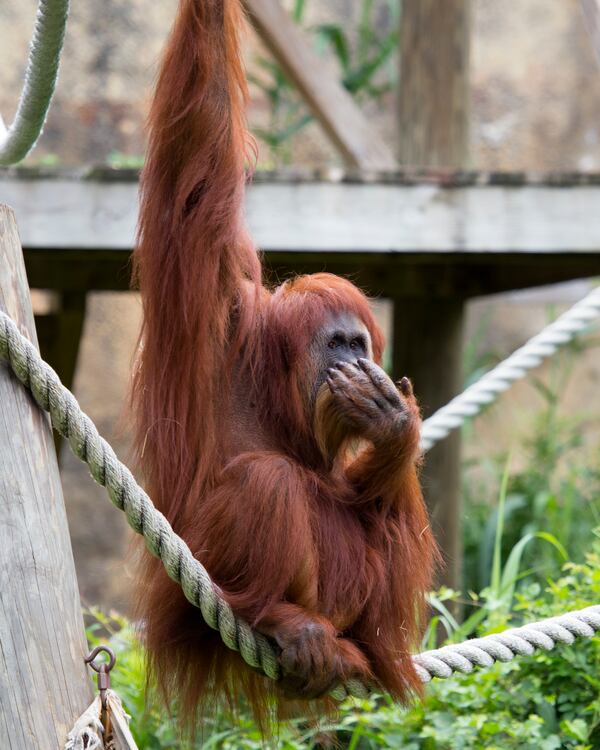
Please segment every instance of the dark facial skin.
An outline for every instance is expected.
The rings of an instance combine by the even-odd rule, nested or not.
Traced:
[[[360,358],[372,359],[372,348],[370,336],[367,328],[358,318],[348,313],[342,313],[332,317],[319,332],[313,343],[312,360],[320,363],[320,367],[315,384],[315,393],[326,380],[329,369],[341,363],[357,364]]]
[[[353,315],[341,314],[331,318],[318,335],[313,344],[313,353],[322,365],[317,377],[316,391],[326,382],[338,412],[350,426],[365,437],[376,443],[401,439],[406,426],[409,415],[405,398],[412,397],[412,389],[409,379],[403,378],[397,387],[383,369],[373,362],[370,335],[365,325]]]

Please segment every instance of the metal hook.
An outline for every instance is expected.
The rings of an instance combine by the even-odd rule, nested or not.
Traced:
[[[87,657],[85,657],[84,662],[89,665],[92,669],[98,673],[102,672],[102,667],[106,668],[104,671],[110,672],[113,668],[116,662],[116,657],[113,650],[109,647],[104,645],[99,645],[93,649]],[[95,664],[96,657],[102,652],[106,653],[110,659],[107,663],[103,663],[99,665]]]
[[[107,691],[110,687],[110,673],[116,662],[116,657],[112,649],[104,645],[100,645],[95,648],[83,661],[94,670],[98,673],[97,683],[103,709],[106,710],[107,706]],[[96,658],[102,652],[106,653],[110,661],[99,664],[94,663]]]

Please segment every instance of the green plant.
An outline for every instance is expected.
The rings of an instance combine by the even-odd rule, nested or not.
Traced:
[[[567,552],[554,535],[544,531],[530,532],[522,536],[503,559],[503,535],[507,496],[507,492],[510,476],[509,470],[510,457],[506,463],[502,476],[497,509],[495,513],[496,521],[493,545],[493,556],[489,581],[480,594],[471,593],[470,600],[465,608],[466,618],[459,624],[446,605],[445,601],[458,599],[456,593],[446,588],[430,597],[430,603],[437,614],[429,626],[424,649],[433,647],[431,636],[439,622],[443,627],[450,642],[458,642],[475,635],[482,622],[486,622],[489,628],[494,622],[504,626],[511,611],[516,590],[520,580],[531,575],[531,571],[523,571],[522,566],[525,550],[534,545],[538,554],[541,546],[549,545],[557,559],[564,562],[568,560]]]
[[[99,631],[111,633],[110,640],[119,660],[111,678],[113,686],[122,697],[132,718],[132,729],[141,750],[173,750],[281,748],[288,750],[306,750],[317,747],[319,736],[326,732],[335,737],[341,747],[353,750],[375,750],[379,748],[400,748],[412,750],[495,750],[530,749],[560,750],[592,750],[600,747],[600,638],[583,639],[570,646],[559,646],[550,652],[541,652],[469,674],[458,674],[447,680],[433,681],[428,687],[424,700],[407,709],[397,705],[387,697],[374,695],[365,700],[348,700],[341,707],[338,717],[316,725],[303,718],[280,724],[276,738],[265,743],[242,707],[235,718],[223,707],[196,742],[185,742],[178,737],[175,718],[151,700],[144,706],[145,682],[142,651],[135,640],[133,630],[124,618],[114,615],[107,617],[94,610],[94,622],[88,629],[91,642],[97,644]],[[600,602],[600,541],[597,533],[583,563],[566,563],[561,575],[543,588],[537,583],[528,583],[518,592],[511,612],[505,611],[501,619],[487,615],[476,629],[477,634],[486,634],[528,620],[547,617]]]
[[[574,342],[550,362],[547,376],[543,379],[533,374],[531,380],[542,401],[542,408],[533,418],[530,433],[519,448],[519,454],[526,459],[522,467],[508,478],[501,520],[497,503],[490,497],[506,458],[504,454],[464,465],[465,524],[464,529],[464,587],[468,590],[480,590],[489,584],[499,523],[503,525],[502,542],[502,558],[506,558],[520,539],[548,533],[567,551],[572,559],[578,560],[590,539],[591,530],[600,523],[600,472],[597,447],[585,447],[582,440],[583,427],[598,414],[563,414],[561,399],[572,376],[573,363],[582,351],[597,345],[596,341],[591,338]],[[532,566],[540,581],[557,572],[560,560],[549,545],[533,549],[523,542],[522,556],[525,565]]]

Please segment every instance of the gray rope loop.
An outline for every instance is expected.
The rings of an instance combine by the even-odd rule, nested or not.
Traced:
[[[60,57],[69,10],[69,0],[40,0],[38,6],[23,88],[13,122],[7,131],[2,123],[0,130],[0,165],[7,166],[21,161],[33,147],[42,131],[57,81]]]
[[[42,360],[37,350],[18,330],[14,322],[0,310],[0,357],[6,361],[19,381],[29,390],[40,407],[50,413],[52,424],[68,440],[73,452],[87,464],[94,479],[106,488],[112,503],[124,512],[131,527],[144,538],[147,549],[161,560],[168,575],[181,586],[186,598],[199,609],[208,625],[219,632],[225,644],[238,652],[247,663],[277,681],[281,675],[276,646],[262,634],[254,631],[243,619],[237,618],[202,564],[194,557],[184,540],[177,536],[162,513],[157,510],[148,496],[136,482],[130,471],[119,461],[110,445],[100,436],[94,424],[82,411],[73,395],[64,387],[51,367]],[[600,606],[594,606],[526,626],[430,651],[413,657],[413,663],[421,680],[426,683],[434,677],[446,678],[457,672],[470,672],[475,667],[489,667],[496,661],[508,661],[518,654],[530,655],[536,649],[550,649],[558,642],[571,643],[578,637],[588,637],[600,630]],[[338,701],[348,696],[365,697],[372,688],[353,678],[333,688],[330,695]]]

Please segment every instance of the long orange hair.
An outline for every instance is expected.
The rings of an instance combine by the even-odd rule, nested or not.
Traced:
[[[239,36],[243,21],[240,0],[180,0],[179,11],[162,61],[148,123],[149,141],[142,178],[138,241],[134,256],[135,278],[142,292],[144,321],[132,392],[138,458],[151,498],[206,567],[237,613],[255,625],[276,620],[288,629],[312,617],[321,623],[342,607],[362,612],[346,637],[336,633],[329,646],[346,648],[349,663],[404,701],[420,684],[409,657],[423,623],[424,601],[436,552],[417,478],[419,416],[414,398],[408,402],[412,423],[401,455],[365,453],[343,475],[328,473],[306,398],[309,342],[330,315],[346,311],[362,321],[370,333],[375,361],[381,358],[384,341],[364,294],[348,281],[326,274],[297,277],[271,292],[264,287],[260,261],[244,224],[243,207],[247,159],[253,147],[245,125],[246,84],[240,57]],[[167,697],[178,697],[184,716],[193,717],[200,701],[224,691],[233,701],[240,687],[249,696],[258,718],[264,720],[273,686],[247,668],[227,650],[154,559],[143,563],[138,609],[151,664]],[[256,416],[257,446],[243,451],[230,447],[236,434],[247,432],[242,411],[252,408]],[[304,570],[303,586],[317,592],[311,605],[295,578]],[[239,403],[240,381],[245,387]]]

